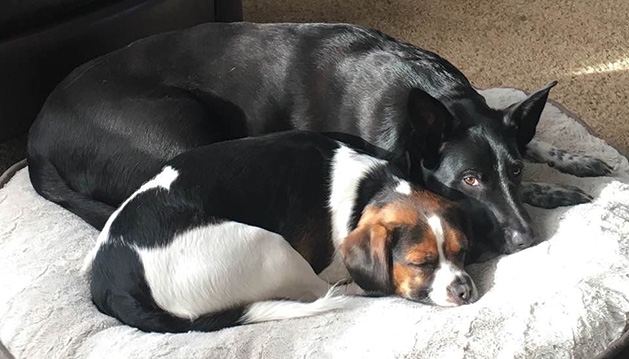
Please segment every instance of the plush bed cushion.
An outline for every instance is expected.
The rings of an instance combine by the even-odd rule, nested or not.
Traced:
[[[147,334],[126,326],[98,312],[89,300],[88,283],[79,273],[82,258],[94,244],[97,232],[70,213],[38,196],[31,187],[26,169],[20,170],[0,192],[0,260],[2,271],[0,278],[0,340],[16,358],[269,358],[385,358],[402,357],[435,358],[591,358],[623,333],[629,307],[629,164],[618,152],[587,132],[585,128],[553,106],[547,105],[537,136],[563,148],[604,158],[617,170],[613,178],[579,178],[561,174],[543,164],[527,164],[524,178],[577,185],[596,197],[590,204],[552,210],[528,207],[538,230],[547,240],[534,247],[513,255],[500,257],[470,267],[469,272],[475,279],[482,295],[478,303],[458,308],[444,309],[425,306],[396,298],[356,298],[356,308],[310,318],[258,324],[228,329],[213,333]],[[525,97],[522,92],[508,88],[483,91],[491,104],[503,106]]]

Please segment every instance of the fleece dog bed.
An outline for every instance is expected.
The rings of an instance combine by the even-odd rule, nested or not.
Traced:
[[[79,271],[84,256],[94,245],[98,232],[72,214],[38,196],[31,187],[26,169],[19,170],[0,192],[0,260],[2,271],[0,278],[0,340],[15,358],[302,358],[592,358],[623,333],[629,311],[629,163],[616,150],[589,134],[584,127],[550,103],[544,111],[537,136],[562,148],[599,157],[615,168],[614,177],[580,178],[562,174],[543,164],[526,164],[525,179],[576,185],[594,196],[593,203],[551,210],[528,207],[538,231],[547,241],[514,255],[500,257],[468,267],[483,297],[475,304],[447,309],[426,306],[397,298],[356,298],[354,308],[315,317],[243,326],[212,333],[148,334],[126,326],[98,312],[89,299],[88,284]],[[524,92],[511,89],[490,89],[482,92],[492,106],[501,107],[524,98]]]

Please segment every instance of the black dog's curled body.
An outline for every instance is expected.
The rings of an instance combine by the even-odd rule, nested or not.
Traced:
[[[220,141],[292,129],[346,133],[358,136],[380,149],[379,155],[404,167],[408,165],[413,181],[422,182],[431,190],[454,199],[467,198],[486,216],[501,251],[510,253],[537,243],[530,221],[520,198],[522,156],[532,141],[539,118],[553,83],[518,103],[501,110],[491,109],[460,71],[436,54],[396,40],[375,30],[344,24],[213,24],[152,36],[89,62],[78,68],[59,84],[49,97],[29,133],[28,160],[31,180],[38,193],[75,213],[97,228],[101,228],[117,206],[170,159],[186,150]],[[409,115],[409,108],[418,107],[433,112],[433,122],[415,123]],[[430,94],[433,100],[417,101],[423,92]]]

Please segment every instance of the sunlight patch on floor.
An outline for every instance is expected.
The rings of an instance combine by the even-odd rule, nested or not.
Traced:
[[[573,75],[584,75],[605,73],[612,72],[624,71],[629,70],[629,58],[625,58],[612,62],[599,64],[592,66],[588,66],[572,72]]]

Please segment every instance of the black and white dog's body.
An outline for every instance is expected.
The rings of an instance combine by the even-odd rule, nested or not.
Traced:
[[[513,252],[534,244],[536,239],[520,197],[521,159],[528,146],[536,150],[536,161],[552,161],[550,153],[532,138],[552,84],[533,94],[526,100],[502,110],[492,110],[455,67],[435,54],[391,38],[377,31],[349,25],[319,24],[240,24],[205,24],[191,29],[152,36],[81,66],[60,83],[49,97],[29,133],[28,160],[31,180],[38,193],[77,214],[97,228],[101,228],[117,206],[170,159],[189,149],[225,140],[292,129],[346,133],[360,137],[381,150],[378,155],[408,169],[413,182],[424,183],[431,190],[451,198],[468,198],[487,214],[487,220],[496,234],[496,244],[503,252]],[[610,171],[602,161],[587,157],[581,157],[566,167],[556,158],[553,163],[557,169],[588,175],[602,175]],[[533,195],[540,191],[524,191],[528,198],[548,207],[588,201],[587,195],[577,189],[568,188],[551,203],[540,201]],[[434,121],[418,125],[409,115],[409,107],[430,106]],[[414,88],[424,90],[439,101],[420,103],[411,94]]]
[[[377,295],[397,295],[416,301],[444,306],[462,305],[476,301],[477,293],[473,282],[462,268],[468,243],[469,223],[463,210],[453,203],[412,185],[390,164],[317,133],[291,132],[227,141],[191,150],[168,162],[160,172],[129,197],[106,223],[95,248],[86,259],[85,270],[92,274],[91,289],[93,301],[101,311],[142,330],[162,332],[211,331],[234,325],[315,315],[349,305],[346,297],[331,294],[330,285],[351,278],[364,290]]]

